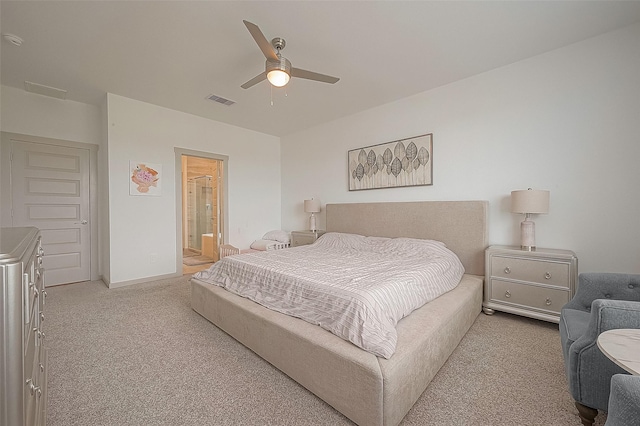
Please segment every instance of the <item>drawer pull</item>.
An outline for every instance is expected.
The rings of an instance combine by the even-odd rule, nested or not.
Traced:
[[[547,298],[545,303],[546,303],[547,306],[549,306],[553,303],[552,302],[550,298]]]
[[[544,276],[547,280],[551,279],[551,273],[547,272],[546,272]]]
[[[510,298],[511,296],[510,290],[509,292],[508,289],[505,293],[505,297]]]
[[[24,304],[23,310],[24,314],[24,323],[28,325],[30,318],[30,299],[28,295],[29,293],[29,289],[30,285],[29,280],[29,276],[26,272],[23,275],[22,287]]]
[[[37,298],[39,296],[39,292],[37,288],[34,287],[33,290],[33,295]],[[32,284],[34,283],[30,283],[30,286],[34,285]]]
[[[40,313],[40,318],[41,322],[44,322],[45,320],[45,316],[43,312]]]
[[[506,274],[510,274],[511,270],[509,267],[505,267],[504,269],[504,273]]]
[[[34,385],[32,379],[27,379],[27,381],[26,382],[29,387],[30,395],[33,396],[34,396],[37,392],[39,397],[40,396],[42,392],[40,387]]]

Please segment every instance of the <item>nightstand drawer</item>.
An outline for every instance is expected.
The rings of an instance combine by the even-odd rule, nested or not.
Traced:
[[[312,244],[326,232],[318,229],[317,231],[291,231],[291,247],[296,247],[305,245]]]
[[[316,239],[315,235],[311,234],[304,234],[292,233],[291,246],[294,247],[305,245],[312,244]]]
[[[491,299],[506,303],[525,306],[550,311],[559,313],[563,305],[569,302],[569,292],[561,290],[517,283],[495,279],[491,280]]]
[[[569,278],[570,274],[570,265],[567,263],[562,263],[533,259],[522,259],[493,255],[491,261],[491,275],[495,277],[546,284],[565,287],[569,288],[570,284]]]

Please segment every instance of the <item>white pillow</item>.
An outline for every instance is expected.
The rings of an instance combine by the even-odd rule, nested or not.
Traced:
[[[262,239],[265,240],[272,240],[287,244],[291,243],[290,242],[290,237],[288,232],[280,230],[273,230],[268,232],[264,235]]]
[[[252,243],[250,247],[255,250],[264,251],[272,249],[275,245],[279,244],[279,241],[260,239],[262,240],[256,240]]]

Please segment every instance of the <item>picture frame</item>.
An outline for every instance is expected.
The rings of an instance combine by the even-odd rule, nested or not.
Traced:
[[[162,193],[162,165],[158,164],[141,161],[129,161],[129,194],[133,196],[160,196]]]
[[[433,133],[422,135],[351,150],[348,151],[348,167],[349,191],[429,185],[433,185]]]

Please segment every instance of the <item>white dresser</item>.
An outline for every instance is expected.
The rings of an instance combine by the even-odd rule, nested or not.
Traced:
[[[578,267],[578,261],[573,251],[539,248],[534,251],[526,251],[514,246],[490,246],[485,253],[485,274],[483,310],[486,314],[492,314],[497,310],[548,321],[558,323],[562,306],[572,298],[576,290]]]
[[[2,323],[0,330],[0,425],[46,425],[47,391],[47,352],[44,344],[45,336],[41,327],[45,317],[44,308],[46,295],[43,278],[41,237],[38,228],[0,228],[0,316]]]

